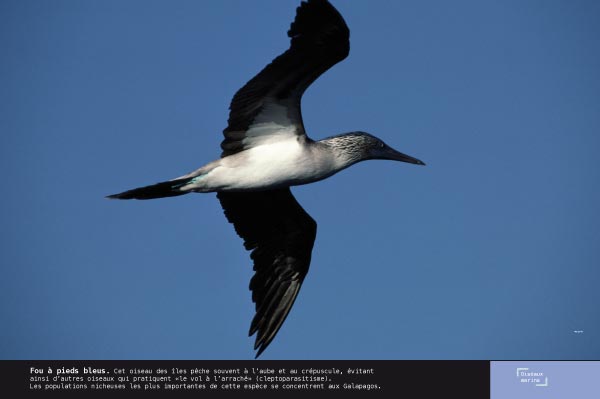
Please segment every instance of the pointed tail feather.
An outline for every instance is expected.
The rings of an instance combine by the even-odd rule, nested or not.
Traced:
[[[180,188],[190,182],[194,178],[186,178],[176,179],[130,190],[117,194],[110,195],[105,198],[112,199],[135,199],[142,200],[169,197],[183,195],[189,193],[189,190],[181,190]]]

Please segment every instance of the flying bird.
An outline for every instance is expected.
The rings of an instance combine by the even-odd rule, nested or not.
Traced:
[[[253,262],[254,273],[249,285],[256,311],[248,335],[257,334],[254,347],[257,357],[268,347],[286,319],[308,272],[317,229],[317,224],[295,199],[289,187],[315,182],[326,178],[360,161],[376,159],[384,159],[424,165],[422,161],[395,150],[373,135],[359,131],[340,134],[316,141],[307,136],[301,114],[301,98],[306,89],[322,74],[349,54],[349,29],[339,12],[326,0],[308,0],[300,4],[288,33],[291,43],[289,49],[277,57],[238,91],[231,100],[228,126],[223,130],[222,153],[220,158],[178,178],[108,196],[112,199],[136,199],[143,200],[176,196],[192,193],[216,192],[226,217],[243,240]]]

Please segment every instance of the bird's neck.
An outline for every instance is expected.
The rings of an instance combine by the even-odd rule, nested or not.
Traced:
[[[366,159],[360,146],[359,146],[345,135],[337,135],[320,140],[315,143],[317,146],[321,147],[324,152],[328,153],[335,165],[337,171],[344,169],[356,163]]]

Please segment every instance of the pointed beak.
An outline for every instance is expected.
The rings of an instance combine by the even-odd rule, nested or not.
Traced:
[[[420,165],[425,165],[425,163],[418,159],[397,151],[390,147],[386,147],[382,152],[382,158],[385,159],[405,162]]]

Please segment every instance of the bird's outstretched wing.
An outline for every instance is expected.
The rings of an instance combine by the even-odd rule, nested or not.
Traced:
[[[270,141],[291,136],[305,136],[300,105],[302,95],[308,86],[324,72],[347,56],[349,52],[349,31],[341,15],[327,0],[309,0],[298,7],[296,16],[288,32],[291,42],[290,48],[275,59],[236,93],[230,105],[230,113],[227,127],[223,132],[225,138],[221,144],[223,157]]]
[[[288,32],[291,42],[290,48],[275,59],[238,91],[232,99],[227,127],[223,132],[225,138],[221,144],[223,158],[255,146],[295,136],[307,139],[301,116],[301,98],[306,88],[324,72],[347,56],[349,52],[349,31],[339,12],[326,0],[309,0],[298,7],[295,19]],[[246,249],[251,250],[255,273],[250,283],[252,298],[256,305],[256,313],[250,328],[250,335],[257,333],[255,345],[258,357],[272,341],[290,311],[309,268],[312,250],[316,234],[316,223],[295,200],[289,188],[257,192],[221,192],[217,194],[226,216],[243,239]]]
[[[289,188],[259,192],[221,192],[217,194],[229,222],[233,224],[237,233],[244,241],[244,245],[247,250],[252,250],[251,257],[254,262],[254,275],[250,283],[253,301],[256,305],[256,313],[250,327],[249,335],[257,334],[254,348],[258,350],[256,358],[262,353],[274,338],[288,314],[297,296],[303,281],[308,271],[316,232],[317,224],[296,201]]]

